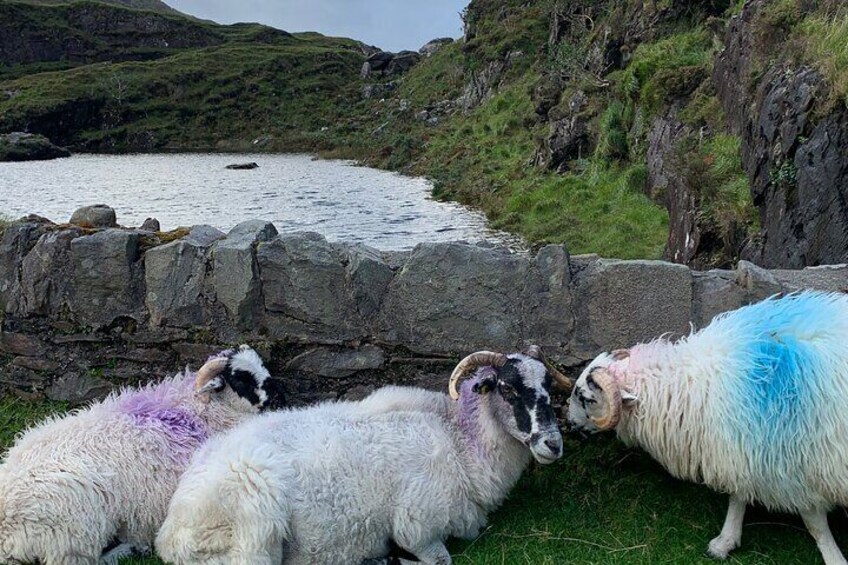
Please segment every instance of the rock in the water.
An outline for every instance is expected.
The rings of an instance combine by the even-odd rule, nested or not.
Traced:
[[[97,205],[87,206],[77,209],[73,214],[69,223],[86,228],[108,228],[117,226],[115,210],[107,205],[99,204]]]
[[[48,160],[72,156],[69,151],[52,143],[45,137],[40,135],[20,132],[5,134],[0,134],[0,162],[13,162],[39,160]]]
[[[249,163],[231,164],[226,166],[226,169],[233,170],[250,170],[258,168],[260,166],[255,162],[251,162]]]

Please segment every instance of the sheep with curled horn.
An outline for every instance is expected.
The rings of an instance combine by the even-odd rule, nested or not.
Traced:
[[[449,536],[476,537],[490,513],[503,501],[533,457],[541,463],[551,463],[562,455],[562,438],[549,400],[553,379],[569,380],[548,368],[536,346],[525,354],[475,353],[460,361],[448,382],[452,396],[410,387],[385,387],[358,403],[325,403],[312,407],[264,415],[212,440],[198,452],[172,499],[168,515],[155,543],[161,558],[176,564],[286,565],[355,563],[387,555],[391,544],[417,557],[421,563],[446,565],[452,561],[443,541]]]
[[[266,409],[282,406],[282,394],[254,350],[243,345],[238,351],[226,351],[209,360],[195,375],[189,370],[140,389],[124,389],[99,402],[64,416],[55,416],[23,433],[8,453],[0,468],[0,563],[22,563],[39,562],[45,565],[90,565],[113,562],[133,550],[148,551],[163,520],[172,495],[195,450],[209,438]],[[116,540],[121,544],[102,557],[103,551]]]
[[[707,327],[674,343],[663,339],[602,355],[593,360],[577,380],[569,402],[568,419],[573,430],[587,432],[614,430],[626,444],[641,446],[677,478],[700,482],[731,496],[728,511],[721,533],[708,544],[711,556],[722,559],[741,544],[743,520],[747,504],[758,502],[773,510],[800,514],[827,565],[844,565],[846,561],[833,538],[827,522],[827,511],[848,503],[848,295],[804,292],[771,299],[717,316]]]

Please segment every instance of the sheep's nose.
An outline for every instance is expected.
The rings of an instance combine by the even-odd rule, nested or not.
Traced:
[[[559,456],[561,449],[562,449],[562,445],[560,441],[555,439],[544,439],[544,445],[550,450],[553,455]]]

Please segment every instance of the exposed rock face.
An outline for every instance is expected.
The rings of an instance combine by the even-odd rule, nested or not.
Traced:
[[[421,60],[421,55],[413,51],[402,51],[398,53],[394,53],[383,51],[378,51],[368,57],[363,65],[361,72],[362,78],[368,78],[374,76],[384,76],[389,77],[399,75],[406,72]]]
[[[97,205],[87,206],[77,209],[72,215],[68,223],[85,228],[94,228],[117,227],[116,214],[114,209],[106,205],[100,204]]]
[[[750,249],[748,257],[764,267],[798,268],[803,266],[845,262],[848,258],[848,154],[844,150],[848,141],[848,109],[840,103],[825,117],[816,117],[814,112],[827,87],[819,74],[812,69],[771,66],[756,87],[752,86],[751,67],[767,55],[754,52],[752,26],[764,2],[760,0],[748,2],[740,15],[732,20],[726,35],[726,49],[718,56],[713,76],[731,130],[743,134],[743,165],[752,184],[752,197],[760,212],[762,230],[759,247]]]
[[[536,164],[558,171],[562,171],[568,168],[567,163],[573,160],[589,156],[592,150],[592,141],[590,137],[587,117],[583,113],[586,102],[586,97],[582,91],[578,91],[571,98],[562,113],[551,110],[545,111],[551,119],[550,132],[536,156]],[[544,110],[544,106],[537,107],[537,112]],[[540,98],[539,104],[546,104]]]
[[[691,129],[684,125],[673,115],[655,119],[648,137],[647,161],[649,196],[663,195],[669,215],[669,234],[665,251],[665,259],[690,266],[698,253],[702,230],[698,220],[698,195],[678,168],[675,157],[678,142],[692,135]]]
[[[53,144],[44,136],[35,134],[17,132],[6,134],[0,134],[0,162],[13,162],[43,160],[70,157],[70,152]]]
[[[452,44],[454,41],[454,39],[445,37],[447,38],[439,38],[431,40],[419,49],[419,52],[422,56],[429,57],[441,50],[444,46]]]
[[[23,4],[3,3],[0,7],[0,63],[11,66],[31,63],[64,61],[73,64],[84,64],[99,61],[130,60],[160,56],[175,48],[204,47],[224,43],[224,37],[211,28],[187,18],[176,18],[150,12],[142,13],[100,3],[75,4],[58,7],[46,7]],[[57,20],[64,25],[54,25]],[[30,25],[20,25],[26,21]],[[52,26],[45,22],[55,22]]]

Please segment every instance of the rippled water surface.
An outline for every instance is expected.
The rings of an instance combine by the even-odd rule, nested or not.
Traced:
[[[305,155],[263,155],[182,154],[174,155],[81,155],[53,161],[21,163],[0,163],[0,214],[15,217],[33,213],[64,223],[78,206],[102,203],[115,207],[120,225],[137,226],[147,217],[157,217],[164,230],[203,223],[227,230],[243,220],[258,218],[272,221],[280,232],[317,231],[331,240],[358,241],[382,249],[407,249],[423,241],[484,240],[516,246],[515,238],[488,228],[483,215],[457,204],[437,202],[430,198],[431,185],[427,180],[356,166],[346,162],[317,160]],[[252,170],[226,170],[226,164],[256,161],[260,168]]]

